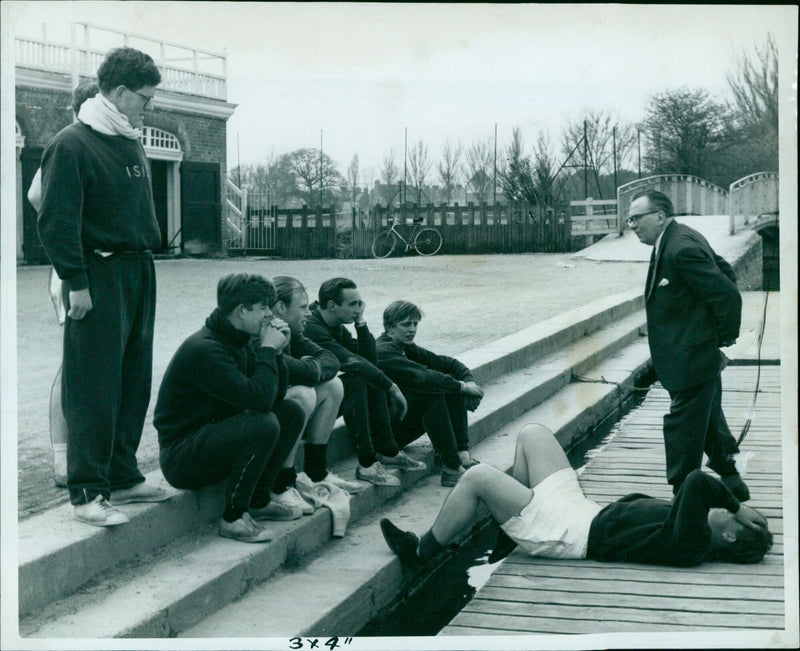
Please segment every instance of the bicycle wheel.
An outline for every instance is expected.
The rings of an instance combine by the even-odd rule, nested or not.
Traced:
[[[393,232],[390,230],[385,230],[376,235],[373,241],[371,249],[374,257],[379,258],[384,258],[390,256],[394,249],[396,244],[396,239]]]
[[[414,247],[419,254],[423,256],[428,256],[436,254],[440,249],[443,242],[441,234],[437,229],[430,227],[426,227],[419,231],[414,240]]]

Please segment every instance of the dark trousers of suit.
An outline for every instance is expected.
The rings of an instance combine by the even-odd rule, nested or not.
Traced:
[[[156,292],[156,280],[153,260],[149,252],[119,253],[106,257],[88,252],[86,259],[93,308],[81,321],[67,318],[64,330],[62,381],[62,404],[69,434],[67,440],[68,484],[71,502],[76,505],[92,501],[99,493],[108,498],[111,490],[127,489],[145,480],[138,469],[136,455],[151,394],[152,355]],[[68,293],[64,300],[69,310]]]
[[[386,392],[367,383],[358,377],[349,373],[343,373],[341,377],[344,389],[344,394],[340,410],[357,453],[359,463],[365,467],[371,466],[376,460],[375,452],[388,456],[395,456],[399,450],[393,434]]]
[[[704,451],[708,457],[708,467],[722,476],[736,473],[735,462],[732,455],[738,453],[738,446],[727,424],[721,405],[722,380],[718,373],[713,379],[685,390],[670,391],[670,412],[663,417],[663,431],[666,455],[667,479],[676,494],[689,472],[701,468]]]
[[[408,407],[407,414],[402,421],[394,425],[395,435],[398,444],[402,447],[415,440],[427,432],[436,451],[441,457],[444,465],[454,469],[462,465],[457,453],[469,450],[467,411],[461,394],[450,394],[428,395],[410,392],[405,392]]]

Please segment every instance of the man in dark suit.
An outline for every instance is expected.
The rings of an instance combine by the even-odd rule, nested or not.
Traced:
[[[749,499],[749,491],[736,469],[735,462],[738,446],[728,427],[721,405],[721,372],[728,360],[718,348],[732,345],[739,335],[742,302],[732,267],[713,251],[704,237],[695,230],[673,220],[673,207],[669,198],[661,192],[650,190],[635,196],[630,206],[627,223],[642,242],[653,246],[645,292],[649,345],[656,374],[671,397],[670,412],[664,416],[664,434],[668,480],[675,494],[691,471],[700,468],[704,451],[708,456],[708,466],[720,475],[723,482],[741,502]]]

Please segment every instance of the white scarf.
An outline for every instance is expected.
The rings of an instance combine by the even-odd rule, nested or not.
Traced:
[[[128,118],[118,110],[116,106],[100,93],[94,97],[86,100],[81,107],[78,116],[80,121],[102,134],[114,136],[119,135],[134,140],[141,137],[141,128],[133,128]]]

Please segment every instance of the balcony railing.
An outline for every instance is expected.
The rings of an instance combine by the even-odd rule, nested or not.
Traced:
[[[86,23],[72,24],[70,44],[53,43],[47,37],[45,28],[41,38],[24,37],[20,36],[15,39],[16,66],[73,75],[73,82],[80,76],[93,78],[108,49],[124,45],[135,47],[151,55],[157,64],[162,75],[161,89],[223,100],[227,100],[227,56],[129,33],[96,26]],[[110,36],[117,42],[102,50],[94,49],[90,46],[91,36],[101,36],[106,43]],[[176,62],[191,62],[191,67],[176,64]],[[78,43],[79,32],[82,36],[82,43]],[[218,72],[212,72],[208,68],[216,68]]]

